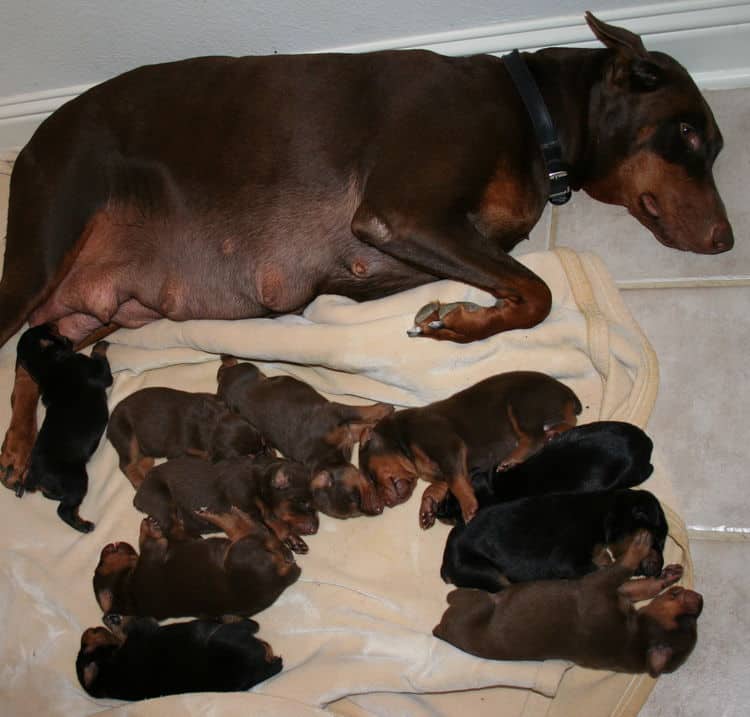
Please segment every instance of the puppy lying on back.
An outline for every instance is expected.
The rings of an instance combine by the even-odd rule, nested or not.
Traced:
[[[694,591],[670,586],[682,577],[682,566],[668,565],[660,576],[637,580],[629,580],[652,550],[650,532],[638,530],[628,547],[615,563],[577,580],[544,580],[515,585],[495,594],[473,589],[457,589],[448,595],[449,607],[432,633],[471,654],[490,659],[507,660],[566,659],[588,668],[634,673],[648,672],[652,677],[675,670],[687,659],[697,640],[697,620],[702,610],[702,597]],[[648,605],[636,610],[633,603],[654,597]]]
[[[250,616],[270,606],[283,591],[299,577],[300,571],[290,551],[264,525],[250,520],[234,507],[230,513],[221,515],[204,512],[200,516],[212,522],[227,534],[228,538],[216,537],[168,541],[155,521],[148,517],[141,522],[140,555],[128,544],[123,542],[107,545],[102,550],[93,581],[95,595],[102,612],[157,618],[193,616],[204,617],[221,617],[227,615]]]
[[[265,451],[265,444],[259,432],[215,397],[207,393],[192,393],[164,387],[154,387],[139,390],[122,400],[113,410],[106,435],[118,453],[120,468],[137,489],[154,463],[154,459],[161,457],[172,458],[184,455],[194,455],[215,461],[227,458],[257,454]]]
[[[645,481],[652,473],[653,467],[650,461],[653,445],[651,439],[638,427],[628,423],[611,421],[600,421],[576,427],[555,436],[536,453],[523,462],[503,470],[499,467],[472,471],[471,480],[480,509],[497,503],[529,496],[552,493],[590,492],[632,487]],[[460,505],[450,493],[438,508],[437,515],[440,520],[451,523],[461,520]]]
[[[239,363],[232,357],[224,356],[218,372],[218,397],[239,414],[258,428],[268,442],[286,457],[304,464],[313,474],[312,487],[315,504],[318,510],[337,518],[381,514],[383,506],[370,480],[350,463],[353,447],[364,431],[370,428],[379,420],[393,411],[393,407],[386,404],[352,406],[329,401],[304,382],[288,376],[266,377],[252,363]]]
[[[608,564],[623,554],[636,531],[646,528],[653,537],[652,546],[638,568],[637,575],[658,576],[663,564],[663,549],[668,529],[666,519],[658,500],[649,491],[624,489],[604,492],[539,495],[483,508],[471,523],[454,527],[449,534],[444,552],[441,574],[444,580],[461,587],[473,587],[495,592],[513,583],[556,578],[577,578]]]
[[[479,507],[469,477],[470,469],[486,470],[501,463],[506,467],[516,464],[538,449],[554,435],[575,425],[582,406],[573,391],[558,381],[542,373],[521,371],[500,374],[486,379],[445,399],[422,407],[405,409],[383,419],[363,439],[359,457],[360,467],[374,479],[383,502],[390,507],[405,502],[411,495],[419,478],[432,482],[423,495],[420,510],[420,525],[429,529],[434,523],[437,508],[449,490],[458,502],[464,522],[470,521]]]
[[[214,513],[228,513],[234,505],[252,518],[261,521],[274,532],[278,538],[296,552],[305,553],[309,550],[301,535],[312,535],[318,530],[318,517],[312,502],[309,471],[300,463],[272,456],[260,455],[255,457],[242,457],[229,459],[213,464],[199,458],[187,456],[170,460],[151,469],[136,493],[133,502],[137,509],[155,518],[164,532],[171,538],[187,535],[193,537],[216,530],[214,525],[200,518],[195,512],[203,507]]]
[[[189,692],[219,692],[247,690],[281,671],[282,659],[273,655],[270,645],[254,636],[259,627],[252,619],[223,624],[212,621],[198,620],[161,626],[152,618],[124,618],[113,613],[104,618],[111,631],[104,627],[89,628],[83,633],[76,663],[76,670],[80,684],[92,697],[128,700],[139,700]]]
[[[86,464],[96,449],[107,424],[108,413],[106,389],[112,384],[112,377],[106,356],[107,342],[100,342],[93,348],[91,358],[73,351],[72,341],[56,333],[50,325],[46,324],[29,329],[21,336],[17,348],[18,361],[39,385],[42,401],[46,407],[46,414],[32,451],[29,470],[24,482],[15,485],[17,496],[40,489],[45,497],[60,501],[57,511],[60,518],[78,531],[88,532],[94,529],[94,524],[79,517],[79,507],[87,492],[88,482]]]

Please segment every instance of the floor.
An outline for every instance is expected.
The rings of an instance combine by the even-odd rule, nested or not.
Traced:
[[[623,292],[626,302],[651,341],[659,357],[661,372],[660,394],[649,427],[662,460],[674,480],[691,536],[697,588],[706,599],[698,645],[688,662],[675,674],[662,677],[641,713],[642,717],[740,717],[748,714],[750,682],[746,677],[749,660],[746,640],[750,639],[750,574],[741,567],[750,559],[750,502],[746,490],[748,449],[747,408],[750,403],[750,390],[745,361],[750,348],[750,321],[746,315],[750,300],[750,207],[743,181],[750,173],[750,89],[706,92],[725,139],[725,148],[717,161],[714,173],[734,227],[736,246],[731,252],[716,256],[686,255],[661,246],[622,209],[599,204],[583,196],[576,196],[569,205],[548,210],[523,250],[530,251],[561,245],[602,255]]]
[[[750,349],[750,251],[748,190],[744,183],[750,172],[750,89],[705,92],[724,137],[726,146],[715,164],[715,178],[734,228],[736,247],[730,252],[715,256],[684,254],[663,247],[623,209],[602,205],[578,194],[568,205],[551,210],[533,233],[527,250],[564,245],[580,251],[592,250],[601,255],[622,290],[625,301],[656,350],[660,364],[660,393],[648,429],[682,500],[682,512],[689,527],[697,590],[704,595],[705,607],[699,625],[699,641],[691,658],[676,674],[662,676],[641,713],[642,717],[743,717],[750,713],[750,681],[746,678],[750,660],[747,643],[750,638],[750,574],[742,567],[750,558],[750,500],[748,496],[748,410],[750,395],[746,355]]]

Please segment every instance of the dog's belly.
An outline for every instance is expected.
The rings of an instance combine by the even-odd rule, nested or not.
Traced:
[[[97,213],[88,223],[82,241],[82,247],[61,283],[30,317],[30,323],[56,322],[61,333],[77,342],[110,321],[126,328],[136,328],[162,317],[180,321],[192,319],[239,319],[299,311],[320,293],[339,293],[358,300],[371,299],[434,280],[430,275],[424,274],[362,242],[351,234],[348,216],[336,217],[332,211],[328,221],[314,225],[298,216],[279,223],[247,212],[223,216],[141,216],[132,207],[108,208]],[[271,227],[259,232],[257,227]]]

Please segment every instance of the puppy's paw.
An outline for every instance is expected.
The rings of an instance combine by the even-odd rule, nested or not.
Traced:
[[[294,552],[300,554],[305,554],[309,552],[309,548],[305,541],[299,536],[294,534],[290,534],[282,541]]]
[[[652,534],[647,529],[639,529],[633,535],[630,544],[622,557],[622,563],[627,567],[635,570],[648,555],[651,550],[653,539]]]

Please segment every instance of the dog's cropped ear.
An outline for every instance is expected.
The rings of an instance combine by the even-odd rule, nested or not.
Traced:
[[[647,57],[648,53],[639,36],[625,29],[608,24],[595,17],[590,11],[586,11],[585,16],[586,21],[595,36],[608,48],[620,52],[625,52],[629,54],[633,57],[638,56]]]
[[[617,56],[613,65],[611,80],[615,85],[625,86],[634,91],[646,91],[654,89],[660,85],[662,80],[662,74],[659,66],[649,59],[649,54],[639,36],[625,29],[604,23],[588,11],[585,18],[594,35],[607,47],[616,52]]]
[[[667,645],[659,644],[650,647],[647,653],[647,661],[648,673],[652,678],[656,678],[664,671],[673,655],[673,649]]]

